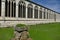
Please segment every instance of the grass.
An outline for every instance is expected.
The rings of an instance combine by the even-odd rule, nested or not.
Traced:
[[[18,24],[15,26],[20,27],[25,27],[27,25],[23,24]]]
[[[34,40],[60,40],[60,23],[51,23],[49,24],[42,24],[30,25],[29,34],[30,32],[30,37]],[[10,40],[14,35],[14,29],[12,28],[0,28],[0,40]],[[23,26],[25,25],[19,24],[17,25],[19,26]]]
[[[0,40],[9,40],[15,35],[13,34],[14,32],[13,28],[0,28]]]
[[[12,28],[0,28],[0,40],[12,40],[10,39],[14,37],[14,29]],[[19,27],[23,27],[27,25],[23,24],[18,24],[15,26]]]
[[[29,32],[32,39],[35,40],[60,40],[60,23],[53,23],[51,24],[43,24],[31,25],[30,26]]]
[[[0,28],[0,40],[11,40],[12,37],[13,39],[14,35],[14,30],[11,26],[11,28]],[[27,25],[23,24],[18,24],[15,26],[19,27],[23,27]]]

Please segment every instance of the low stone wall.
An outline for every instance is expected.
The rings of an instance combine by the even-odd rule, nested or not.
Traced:
[[[14,30],[15,28],[15,33],[14,31],[15,37],[10,40],[32,40],[29,35],[28,28],[26,27],[15,27]]]
[[[41,19],[36,19],[32,20],[32,19],[29,20],[25,19],[27,20],[23,20],[11,21],[12,20],[8,21],[10,20],[6,21],[0,21],[0,27],[2,27],[6,26],[4,27],[8,26],[12,26],[18,24],[23,24],[30,25],[43,23],[49,23],[56,22],[52,19],[43,19],[39,20]]]

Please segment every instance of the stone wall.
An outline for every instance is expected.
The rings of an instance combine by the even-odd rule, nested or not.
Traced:
[[[17,24],[23,24],[30,25],[43,23],[50,23],[54,22],[54,19],[19,19],[21,20],[17,20],[13,21],[14,20],[8,21],[10,20],[6,21],[0,21],[0,28],[2,25],[2,27],[6,26],[5,27],[9,26],[13,26]]]

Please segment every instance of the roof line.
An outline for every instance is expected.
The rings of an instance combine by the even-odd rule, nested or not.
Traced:
[[[36,3],[32,1],[26,0],[27,1],[37,5],[47,9],[57,13],[60,14],[60,13],[48,8]]]

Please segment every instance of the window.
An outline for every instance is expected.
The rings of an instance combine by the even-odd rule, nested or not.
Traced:
[[[44,10],[44,20],[45,18],[45,8]]]
[[[39,7],[35,6],[34,11],[34,18],[38,18],[38,8]]]
[[[54,14],[54,21],[56,21],[56,14]]]
[[[8,1],[6,0],[5,5],[5,17],[10,17],[10,0],[8,4]]]
[[[30,3],[28,6],[28,18],[33,18],[33,7]]]
[[[47,11],[47,20],[48,18],[48,9]]]
[[[18,5],[18,17],[20,17],[20,5]]]
[[[40,16],[39,16],[41,20],[42,18],[42,8],[40,8]]]
[[[13,5],[13,1],[12,4],[12,18],[14,16],[13,9],[14,8]]]
[[[51,11],[50,9],[49,15],[49,19],[51,19]]]
[[[16,17],[16,3],[14,3],[14,17]]]
[[[16,3],[13,3],[12,1],[12,17],[16,17]]]
[[[22,5],[19,4],[19,6],[18,10],[19,8],[18,17],[21,17],[22,19],[22,13],[23,9],[22,11]]]
[[[0,17],[1,15],[1,0],[0,1]]]
[[[7,14],[7,4],[8,4],[7,0],[5,2],[5,17],[9,16]]]
[[[9,2],[6,0],[5,5],[5,17],[15,17],[16,15],[16,3],[13,3],[13,0],[11,3],[9,0]]]
[[[8,17],[10,17],[10,0],[9,3],[9,8]]]
[[[45,11],[44,13],[44,20],[45,18]]]
[[[23,4],[23,18],[25,18],[26,8]]]
[[[23,18],[25,18],[26,14],[25,16],[26,12],[26,7],[24,2],[22,1],[20,1],[18,7],[18,17]]]

